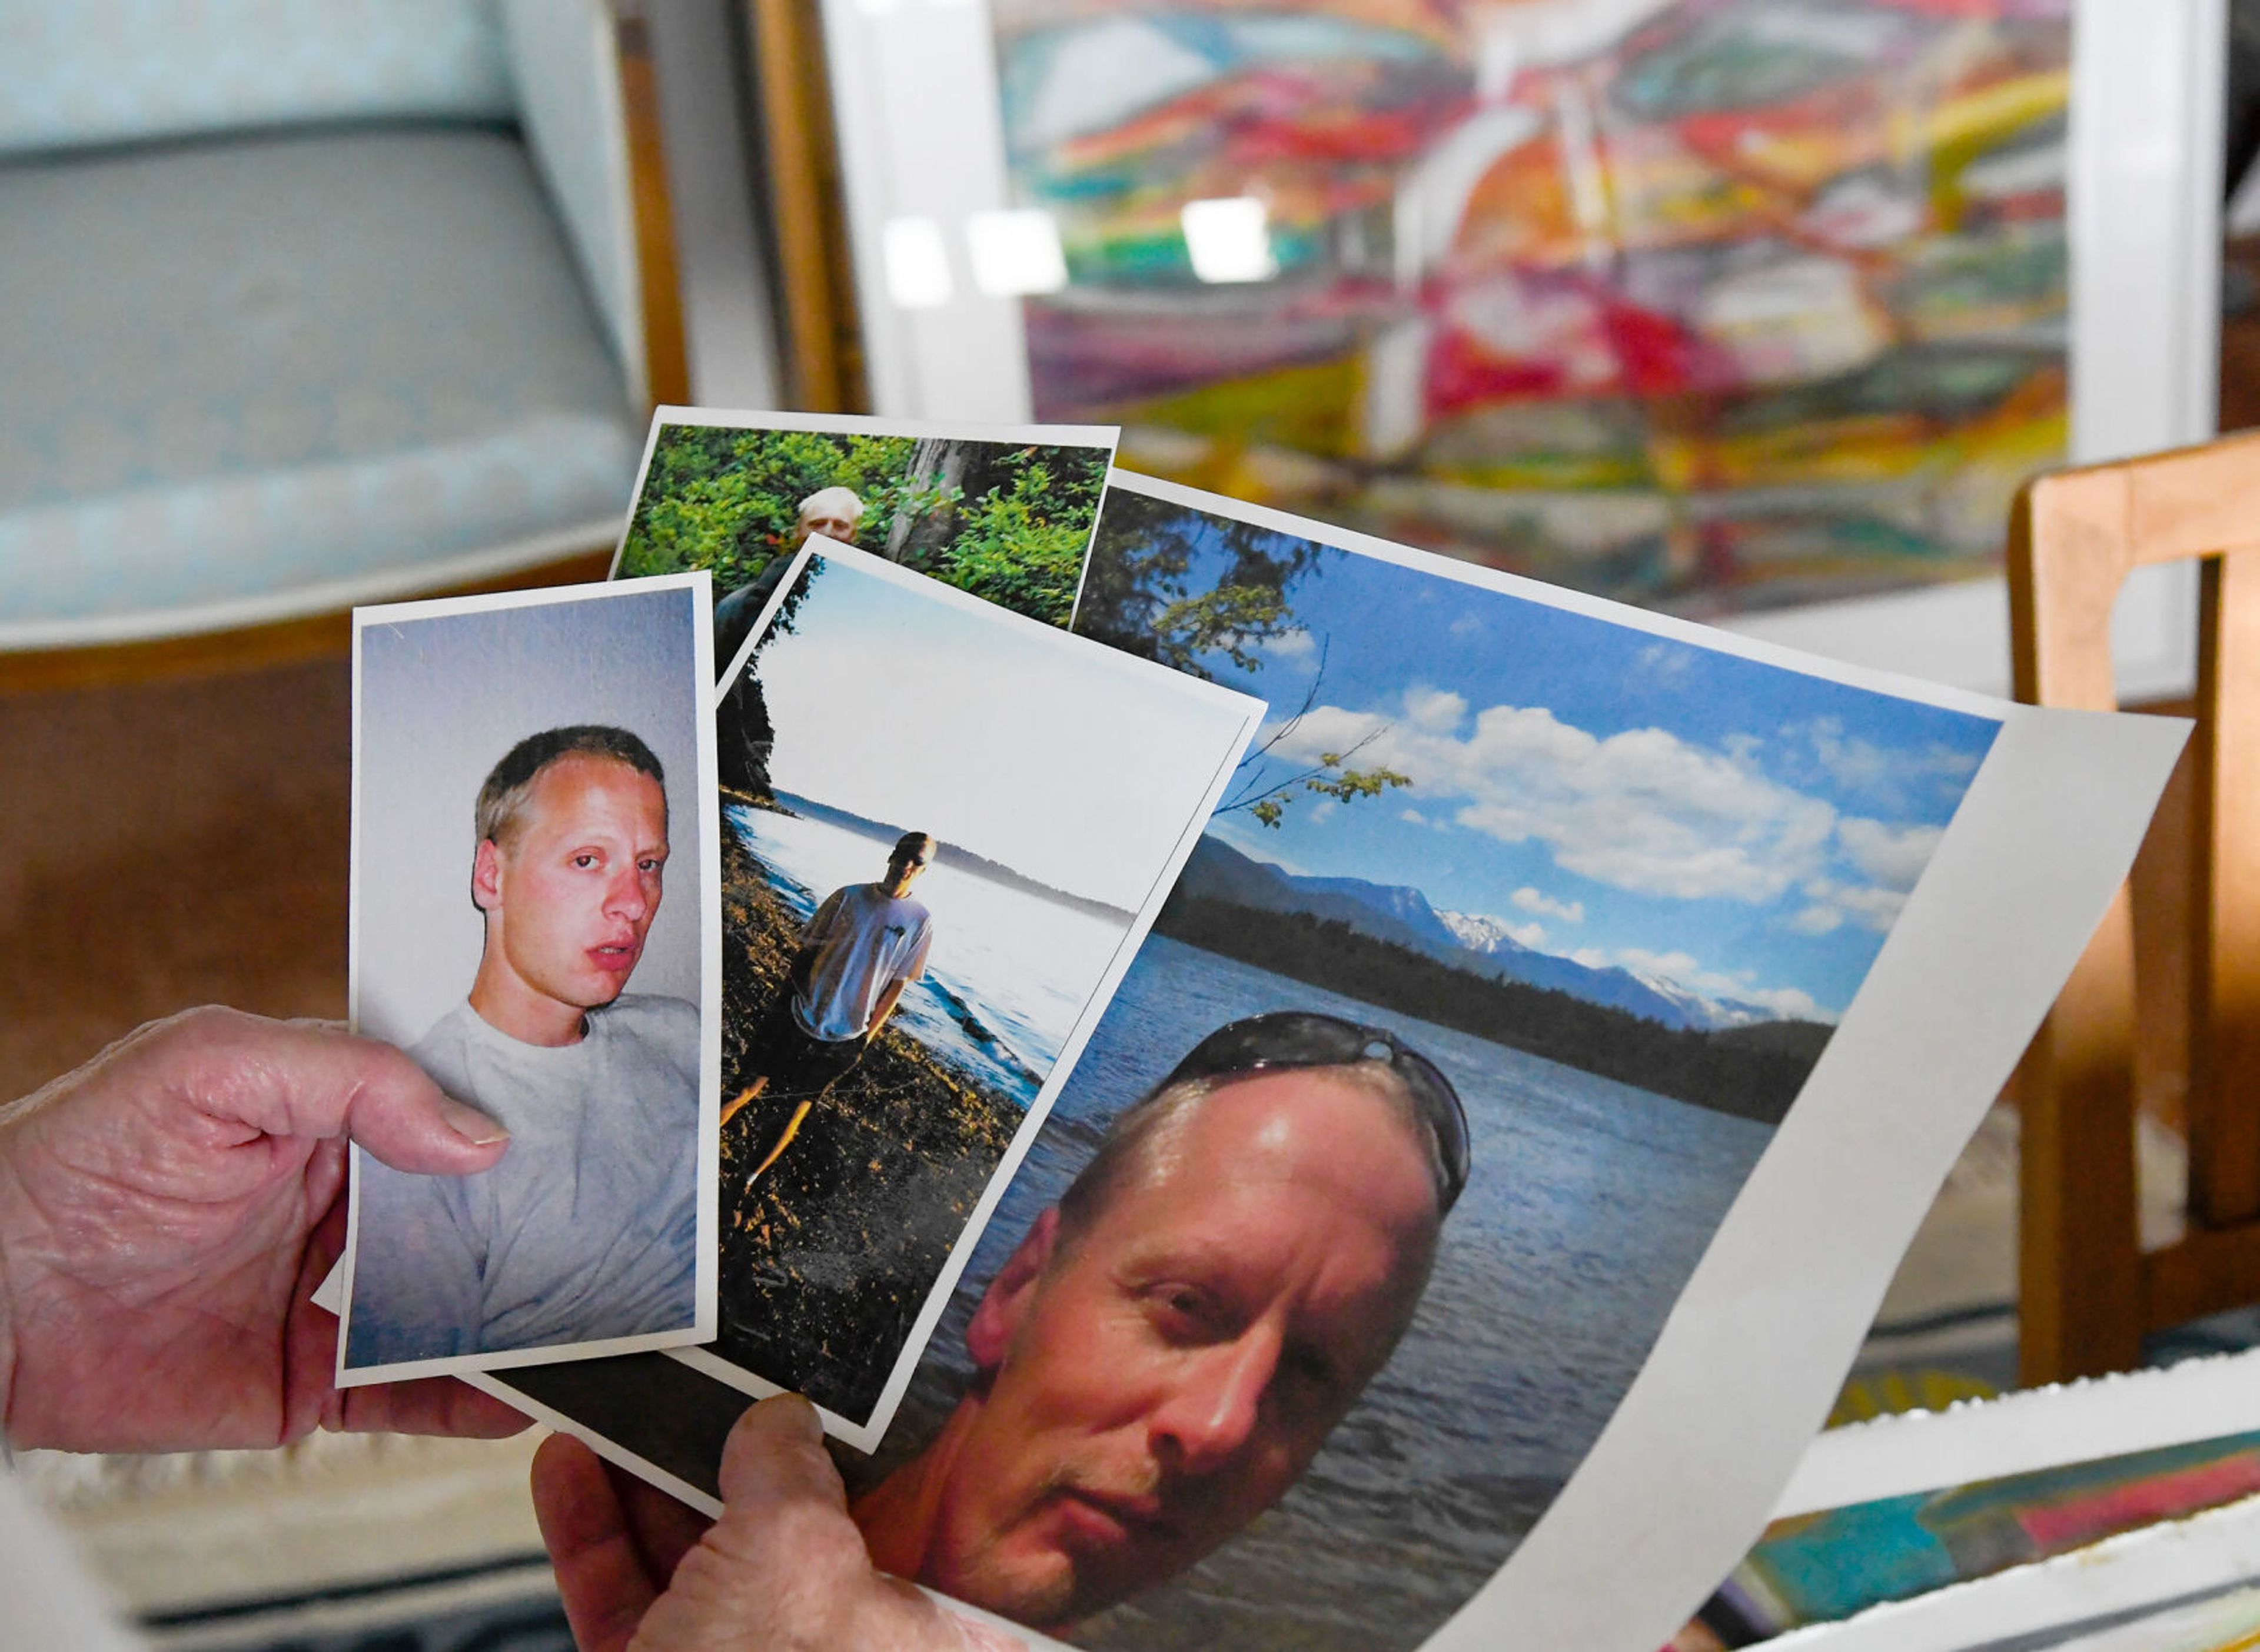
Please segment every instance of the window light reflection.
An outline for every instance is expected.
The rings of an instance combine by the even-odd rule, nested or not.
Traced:
[[[1269,280],[1278,272],[1267,232],[1268,209],[1262,200],[1248,197],[1190,201],[1182,208],[1181,221],[1193,273],[1201,281],[1212,283],[1248,282]]]
[[[954,290],[945,240],[938,222],[927,217],[898,217],[885,223],[883,240],[885,276],[890,297],[898,307],[907,310],[937,308],[950,303]]]
[[[983,211],[971,214],[967,222],[968,243],[975,284],[983,292],[994,297],[1010,297],[1059,291],[1068,284],[1068,273],[1057,225],[1051,214],[1039,208]]]

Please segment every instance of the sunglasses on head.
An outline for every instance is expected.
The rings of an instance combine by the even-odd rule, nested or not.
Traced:
[[[1220,1079],[1268,1071],[1357,1064],[1362,1062],[1385,1060],[1414,1102],[1416,1112],[1434,1139],[1444,1176],[1439,1212],[1448,1212],[1465,1186],[1470,1169],[1470,1137],[1464,1108],[1453,1085],[1435,1065],[1387,1032],[1330,1015],[1305,1012],[1276,1012],[1234,1021],[1207,1035],[1172,1069],[1160,1089],[1197,1079]]]

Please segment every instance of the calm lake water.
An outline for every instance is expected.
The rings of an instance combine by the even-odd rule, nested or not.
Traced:
[[[1186,1577],[1081,1626],[1070,1639],[1105,1648],[1388,1648],[1417,1647],[1503,1563],[1584,1456],[1630,1383],[1699,1255],[1771,1135],[1770,1126],[1716,1114],[1324,991],[1159,937],[1148,940],[979,1245],[890,1439],[879,1470],[945,1415],[963,1380],[962,1331],[978,1294],[1036,1212],[1058,1196],[1114,1113],[1155,1083],[1205,1033],[1233,1018],[1278,1008],[1320,1009],[1395,1030],[1449,1075],[1470,1113],[1475,1173],[1447,1224],[1435,1271],[1411,1334],[1302,1482],[1281,1505]]]
[[[1127,930],[1127,921],[1113,922],[942,863],[922,873],[912,895],[929,908],[935,928],[926,976],[905,991],[890,1026],[910,1033],[932,1052],[1026,1107],[1032,1103]],[[826,895],[844,885],[877,880],[897,835],[878,826],[862,832],[826,820],[734,805],[725,813],[747,846],[769,870],[771,883],[796,919],[805,921]]]

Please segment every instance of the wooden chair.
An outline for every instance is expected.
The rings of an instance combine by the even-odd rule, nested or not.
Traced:
[[[2159,1004],[2152,979],[2137,994],[2135,906],[2122,889],[2030,1048],[2016,1081],[2022,1117],[2020,1368],[2028,1385],[2136,1366],[2145,1334],[2260,1299],[2260,433],[2184,451],[2056,473],[2030,483],[2013,510],[2008,563],[2016,694],[2025,703],[2097,711],[2116,710],[2109,624],[2121,585],[2136,567],[2193,559],[2202,567],[2187,908],[2174,893],[2143,919],[2187,933],[2186,1004]],[[2140,1245],[2135,1157],[2137,1017],[2187,1015],[2188,1219],[2185,1238],[2147,1254]]]

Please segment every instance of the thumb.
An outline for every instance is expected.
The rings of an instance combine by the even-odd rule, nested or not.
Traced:
[[[1025,1652],[1018,1640],[950,1614],[907,1583],[877,1575],[848,1511],[842,1484],[824,1448],[818,1413],[804,1398],[788,1396],[768,1400],[745,1412],[728,1437],[719,1477],[726,1512],[682,1557],[663,1592],[651,1599],[649,1576],[627,1563],[616,1508],[600,1507],[576,1525],[559,1517],[582,1498],[561,1483],[578,1459],[554,1451],[547,1486],[536,1480],[561,1585],[571,1579],[569,1606],[583,1645],[607,1649],[631,1636],[637,1652],[709,1652],[717,1648],[855,1648],[863,1652]]]
[[[507,1143],[507,1134],[496,1121],[446,1095],[400,1050],[322,1023],[274,1021],[227,1010],[207,1007],[157,1024],[116,1053],[121,1065],[147,1066],[151,1079],[209,1117],[274,1136],[316,1139],[347,1135],[382,1162],[403,1171],[462,1176],[492,1166]]]
[[[869,1652],[1026,1652],[1020,1639],[946,1611],[912,1584],[876,1573],[862,1538],[848,1514],[843,1484],[826,1449],[816,1409],[798,1396],[780,1396],[754,1406],[737,1423],[726,1445],[719,1478],[726,1513],[684,1563],[686,1572],[706,1571],[719,1593],[761,1605],[756,1613],[733,1627],[755,1629],[754,1644],[784,1646],[853,1645]],[[657,1635],[651,1644],[672,1649],[675,1643]],[[718,1578],[705,1563],[712,1560],[726,1575]]]
[[[798,1395],[782,1395],[748,1408],[726,1440],[719,1484],[726,1506],[733,1513],[764,1514],[781,1508],[801,1505],[847,1514],[844,1487],[823,1442],[822,1425],[815,1407]]]

